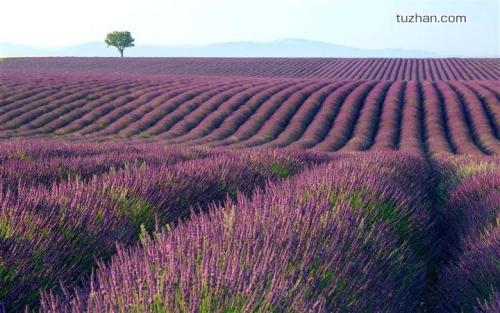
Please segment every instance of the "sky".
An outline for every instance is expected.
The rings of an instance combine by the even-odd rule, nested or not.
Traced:
[[[469,1],[453,0],[235,0],[27,0],[0,0],[0,42],[45,47],[61,47],[89,42],[102,41],[107,33],[114,30],[127,30],[132,32],[137,44],[172,45],[201,45],[213,43],[240,41],[269,41],[290,38],[296,38],[321,41],[361,48],[372,49],[394,48],[423,50],[447,54],[470,56],[500,56],[500,9],[498,0],[475,0]],[[468,19],[466,24],[401,24],[396,22],[396,14],[407,15],[416,13],[422,15],[465,15]]]

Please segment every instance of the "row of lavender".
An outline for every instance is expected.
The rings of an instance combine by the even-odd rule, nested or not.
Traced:
[[[86,289],[66,293],[62,298],[51,292],[43,294],[42,308],[44,312],[412,312],[420,310],[428,282],[429,271],[436,257],[438,233],[433,221],[433,202],[431,189],[437,184],[427,161],[417,157],[404,155],[371,154],[365,155],[336,156],[331,162],[316,167],[288,181],[268,185],[264,191],[257,190],[251,199],[243,195],[220,206],[214,206],[209,214],[198,215],[173,229],[163,229],[152,237],[144,236],[140,246],[130,249],[120,248],[109,266],[102,263]]]
[[[491,158],[464,157],[441,158],[438,163],[440,168],[449,178],[441,188],[445,202],[442,219],[446,226],[444,233],[446,246],[444,250],[447,252],[438,268],[438,282],[435,287],[440,299],[438,303],[439,312],[484,312],[489,313],[500,312],[500,161],[499,157]]]
[[[338,154],[328,156],[308,153],[263,152],[234,152],[192,149],[168,149],[160,145],[115,145],[14,142],[1,144],[0,172],[6,193],[0,199],[0,308],[18,312],[27,304],[36,307],[43,291],[43,312],[92,312],[149,311],[154,312],[273,311],[370,311],[411,312],[425,308],[438,308],[443,312],[481,310],[495,312],[498,307],[498,246],[499,160],[495,158],[442,158],[433,170],[425,160],[415,156],[373,153],[360,155]],[[50,165],[67,164],[71,175],[47,175]],[[325,162],[286,182],[267,183],[291,176],[308,166]],[[212,207],[210,214],[196,215],[191,221],[178,223],[192,213]],[[82,284],[98,261],[102,261],[95,277]],[[251,199],[247,198],[256,187],[266,187],[264,191],[257,191]],[[161,230],[151,239],[149,234],[159,226]],[[126,248],[140,239],[141,247]],[[73,295],[72,288],[76,286],[84,286]],[[227,196],[232,200],[222,205]]]
[[[265,191],[257,190],[252,198],[242,195],[219,206],[213,206],[208,214],[200,214],[174,228],[163,228],[151,236],[144,235],[139,246],[131,248],[120,247],[109,265],[102,263],[86,288],[60,296],[53,292],[43,293],[42,312],[415,312],[433,310],[440,312],[498,312],[499,304],[498,290],[500,273],[498,266],[499,160],[474,158],[460,160],[443,158],[437,166],[442,176],[436,174],[428,162],[415,156],[373,153],[361,155],[336,155],[328,163],[317,166],[287,181],[267,184]]]
[[[66,137],[75,140],[89,138],[113,141],[126,139],[156,141],[179,145],[203,145],[219,147],[285,147],[323,151],[397,150],[434,156],[441,153],[462,154],[500,154],[500,131],[499,124],[500,86],[494,81],[441,82],[295,80],[289,79],[183,79],[129,80],[99,79],[82,81],[47,77],[37,83],[32,80],[0,82],[0,136],[6,138],[14,136]]]
[[[169,165],[188,160],[205,157],[211,154],[207,150],[199,149],[169,149],[161,145],[108,144],[104,145],[89,143],[67,143],[60,141],[45,140],[44,142],[33,140],[24,141],[20,140],[14,140],[9,142],[5,142],[0,145],[0,178],[4,193],[6,190],[16,193],[19,186],[28,187],[41,185],[49,187],[53,184],[77,177],[85,182],[94,176],[98,176],[125,168],[147,164],[152,166]]]
[[[125,75],[137,74],[152,75],[191,75],[257,77],[290,77],[313,78],[344,79],[397,80],[495,80],[500,77],[499,60],[494,58],[486,59],[473,58],[468,59],[448,58],[428,59],[374,58],[227,58],[135,58],[127,59],[105,58],[17,58],[0,61],[0,72],[13,71],[19,73],[54,73],[79,75],[98,74],[107,74],[111,73]]]
[[[267,180],[281,179],[292,175],[308,165],[330,159],[326,156],[303,153],[298,154],[265,152],[236,153],[187,149],[180,150],[168,149],[162,146],[132,147],[85,145],[60,146],[58,142],[39,144],[28,142],[2,144],[1,174],[7,182],[13,182],[12,162],[26,162],[24,167],[19,164],[18,183],[13,192],[10,185],[3,186],[5,192],[0,198],[0,307],[10,312],[17,312],[27,305],[35,307],[39,304],[39,292],[48,289],[61,290],[60,283],[68,288],[80,283],[88,275],[99,259],[108,260],[116,250],[115,244],[129,245],[158,225],[175,223],[187,217],[192,210],[204,209],[210,204],[224,201],[227,197],[234,198],[237,192],[248,194],[256,187],[263,187]],[[47,166],[54,166],[65,163],[75,176],[62,177],[57,173],[47,177],[44,170]],[[106,163],[117,155],[115,162]],[[35,171],[38,165],[42,171]]]

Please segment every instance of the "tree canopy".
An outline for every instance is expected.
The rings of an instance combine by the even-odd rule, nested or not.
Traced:
[[[108,46],[108,47],[112,46],[117,48],[120,53],[121,57],[123,57],[123,53],[125,49],[125,48],[132,47],[134,46],[134,42],[135,40],[132,36],[130,32],[126,31],[113,31],[115,32],[108,33],[106,37],[105,42]]]

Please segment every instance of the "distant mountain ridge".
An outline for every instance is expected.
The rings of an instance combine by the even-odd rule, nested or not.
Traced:
[[[196,46],[172,46],[138,45],[125,51],[125,55],[131,57],[418,57],[440,57],[440,54],[433,52],[416,50],[394,49],[360,49],[348,46],[302,39],[284,39],[267,42],[230,42]],[[60,48],[42,48],[5,43],[0,43],[0,56],[12,57],[45,56],[108,57],[117,56],[118,52],[112,47],[107,48],[103,41],[87,43]]]

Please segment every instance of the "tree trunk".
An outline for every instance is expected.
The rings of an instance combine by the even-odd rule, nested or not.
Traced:
[[[120,50],[120,54],[123,59],[124,54],[123,56],[123,50],[120,49],[119,52]]]

